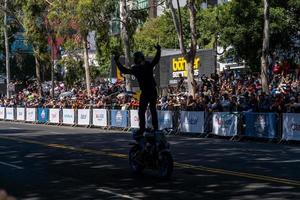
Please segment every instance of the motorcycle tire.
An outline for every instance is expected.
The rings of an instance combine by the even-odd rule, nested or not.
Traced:
[[[170,178],[172,176],[174,163],[173,162],[173,158],[170,152],[162,152],[159,157],[159,165],[158,163],[159,176],[162,178]]]
[[[131,171],[135,174],[140,174],[142,173],[144,169],[144,165],[140,162],[138,162],[136,157],[137,157],[140,152],[141,154],[142,149],[137,145],[136,145],[132,147],[131,148],[129,152],[129,164]]]

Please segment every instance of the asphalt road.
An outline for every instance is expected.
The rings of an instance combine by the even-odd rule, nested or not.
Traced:
[[[104,131],[97,129],[62,127],[4,122],[0,122],[0,188],[4,188],[12,195],[20,199],[36,200],[45,199],[125,199],[137,200],[148,199],[172,200],[177,199],[195,199],[250,200],[266,199],[271,200],[300,199],[300,146],[294,145],[281,145],[269,143],[247,142],[235,142],[222,139],[175,136],[169,137],[175,162],[174,174],[171,180],[161,180],[154,171],[146,170],[142,176],[134,176],[130,171],[128,166],[127,155],[131,138],[130,134],[113,131]]]

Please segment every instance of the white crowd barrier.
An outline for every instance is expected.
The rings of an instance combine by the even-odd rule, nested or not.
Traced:
[[[204,112],[186,111],[182,111],[180,114],[180,128],[181,132],[188,133],[204,133]]]
[[[138,110],[130,110],[130,124],[131,128],[139,128],[139,121]]]
[[[284,113],[283,116],[283,128],[282,139],[287,140],[289,140],[300,141],[300,113]]]
[[[7,107],[6,110],[6,120],[11,120],[11,121],[15,120],[15,115],[14,108],[12,107]]]
[[[139,123],[138,110],[125,110],[89,109],[79,109],[75,111],[74,109],[49,109],[49,122],[53,124],[58,124],[75,125],[75,124],[88,126],[91,125],[98,127],[109,127],[107,126],[126,128],[139,128]],[[158,117],[159,129],[172,128],[174,129],[179,128],[180,131],[186,133],[203,133],[207,130],[206,117],[205,112],[191,111],[180,111],[178,116],[171,111],[158,111]],[[238,126],[239,120],[238,113],[221,112],[212,113],[212,120],[208,122],[212,125],[212,132],[210,133],[220,136],[237,136],[235,135],[247,136],[246,131],[239,133]],[[282,113],[282,132],[276,132],[277,137],[286,140],[300,141],[300,113]],[[29,108],[19,107],[15,108],[9,107],[0,107],[0,120],[11,120],[31,122],[38,122],[38,112],[37,108]],[[273,120],[274,117],[272,113],[258,113],[259,116],[263,115],[269,117],[272,123],[269,124],[263,120],[265,118],[260,117],[253,119],[249,115],[244,122],[246,127],[248,127],[248,132],[252,131],[251,127],[254,126],[253,131],[253,137],[260,137],[258,134],[260,129],[264,128],[266,133],[270,133],[269,129],[273,129],[278,128],[278,124],[275,124],[280,120]],[[147,127],[151,127],[151,118],[148,112],[146,119]],[[177,127],[173,127],[173,123],[174,122]],[[271,139],[275,137],[267,137]],[[265,127],[271,126],[268,129]],[[177,121],[179,122],[177,126]]]
[[[37,119],[36,108],[26,108],[26,121],[29,122],[36,122]]]
[[[5,118],[5,107],[0,107],[0,119],[4,120]]]
[[[62,110],[63,114],[62,119],[63,124],[72,125],[76,124],[75,123],[75,111],[72,109],[64,109]]]
[[[52,109],[49,109],[49,122],[55,124],[59,124],[61,122],[60,119],[60,109],[56,108]]]
[[[17,118],[16,116],[17,121],[25,121],[25,116],[26,116],[25,112],[25,108],[23,107],[17,107],[16,111],[17,113]]]
[[[105,109],[93,109],[92,112],[93,113],[92,118],[92,123],[94,126],[103,127],[107,127],[108,125],[108,117],[107,110]]]
[[[218,113],[213,113],[213,121],[212,119],[213,125],[213,129],[212,133],[216,135],[223,136],[234,136],[238,134],[237,129],[238,119],[237,115],[232,113],[226,112],[216,112]]]
[[[77,118],[78,121],[77,122],[78,125],[90,125],[90,113],[91,115],[90,109],[78,109],[77,114],[78,117]]]

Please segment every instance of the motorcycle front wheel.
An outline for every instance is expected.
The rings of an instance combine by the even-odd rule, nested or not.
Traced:
[[[173,170],[173,160],[172,156],[170,152],[162,152],[159,157],[159,161],[158,165],[159,175],[161,178],[170,178],[172,176]]]
[[[137,145],[136,145],[132,147],[131,148],[129,152],[129,164],[131,171],[135,174],[141,174],[144,169],[144,165],[143,165],[141,156],[142,152],[142,149]]]

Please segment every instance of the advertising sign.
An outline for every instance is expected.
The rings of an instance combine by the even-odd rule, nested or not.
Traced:
[[[60,123],[60,109],[56,108],[52,109],[49,109],[49,122],[52,123],[56,124]]]
[[[90,109],[78,109],[78,125],[90,125]]]
[[[95,126],[106,127],[108,126],[108,122],[107,111],[106,109],[93,109],[93,125]]]
[[[158,111],[158,120],[159,130],[161,130],[167,128],[172,128],[173,126],[173,115],[172,111]]]
[[[298,113],[284,113],[283,116],[283,134],[282,139],[289,140],[291,140],[300,141],[300,114]]]
[[[15,118],[14,108],[8,107],[6,109],[6,120],[14,120]]]
[[[17,120],[20,121],[25,121],[25,108],[18,107],[17,110]]]
[[[212,133],[216,135],[223,136],[233,136],[237,135],[237,129],[238,119],[237,115],[232,113],[226,112],[216,112],[218,113],[213,113],[213,128]]]
[[[181,132],[192,133],[204,133],[204,112],[183,111],[182,111],[180,114],[180,128]]]
[[[75,113],[73,109],[63,109],[63,124],[74,125],[75,121]]]
[[[267,138],[271,139],[277,137],[278,128],[277,123],[277,115],[274,113],[244,113],[246,125],[245,135],[248,136],[263,138]]]
[[[126,110],[111,110],[111,126],[116,127],[124,128],[128,127],[128,111]]]
[[[3,119],[4,121],[5,117],[5,107],[0,107],[0,119]]]
[[[38,122],[41,123],[48,123],[49,121],[49,109],[47,108],[38,108]]]
[[[36,108],[26,108],[26,121],[29,122],[35,122],[36,120]]]
[[[138,110],[130,110],[130,127],[133,128],[139,128],[139,121]]]

